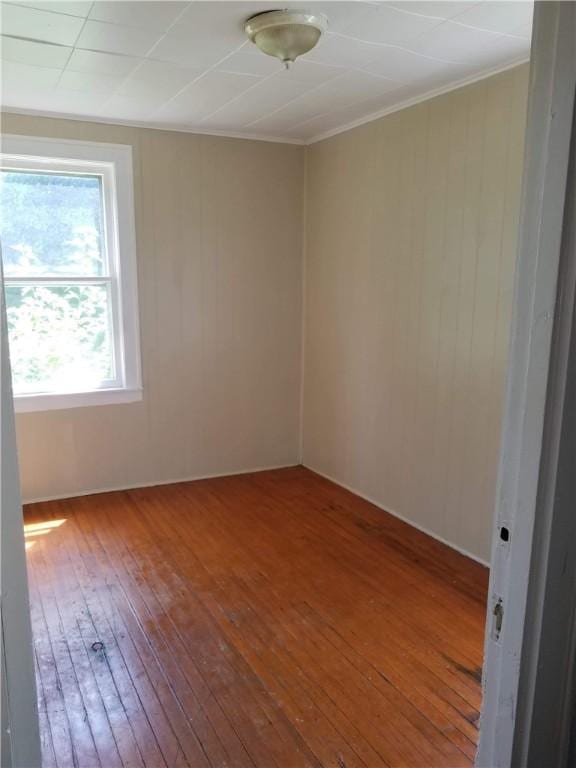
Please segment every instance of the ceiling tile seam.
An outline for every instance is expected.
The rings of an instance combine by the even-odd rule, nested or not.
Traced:
[[[438,19],[442,22],[449,20],[456,17],[462,14],[457,14],[453,17],[446,18],[441,16],[437,16],[433,14],[429,14],[419,13],[414,11],[408,10],[404,8],[399,6],[399,4],[391,3],[389,7],[394,8],[394,10],[402,12],[408,15],[415,16],[421,18]],[[467,11],[471,8],[476,7],[481,4],[480,0],[476,2],[470,2],[466,10],[461,12],[463,13]],[[377,6],[382,7],[381,3],[376,3]]]
[[[444,19],[439,19],[436,17],[427,17],[411,13],[413,14],[406,14],[416,18],[434,18],[438,23],[426,30],[422,31],[413,38],[413,40],[417,40],[429,34],[431,31],[436,29],[450,20]],[[362,38],[352,35],[346,33],[346,29],[341,32],[329,32],[331,34],[358,42],[361,42],[368,45],[389,45],[389,44],[366,40]],[[400,9],[393,9],[399,12],[401,12]],[[404,41],[407,43],[410,41]]]
[[[192,6],[193,2],[188,2],[185,6],[163,33],[149,49],[143,58],[145,59],[149,58],[150,53],[173,29],[180,21],[182,17],[189,9]],[[123,26],[128,26],[131,28],[137,28],[130,25],[120,25]]]
[[[92,9],[94,2],[91,6],[86,16],[87,17],[79,16],[63,11],[58,11],[48,10],[41,7],[40,8],[36,8],[32,6],[23,6],[18,3],[8,2],[4,0],[2,3],[3,7],[5,5],[18,8],[24,8],[28,7],[32,10],[39,10],[45,13],[51,13],[55,15],[65,16],[69,18],[75,18],[73,19],[83,18],[87,18]]]
[[[447,20],[452,24],[469,29],[484,32],[495,35],[504,36],[514,36],[513,32],[498,32],[492,29],[487,29],[487,28],[458,21],[458,16],[454,17],[454,18]],[[523,25],[519,24],[518,28]],[[513,2],[515,0],[508,0]]]
[[[451,59],[445,59],[427,55],[406,47],[403,45],[388,43],[380,43],[369,41],[359,38],[348,36],[342,33],[331,33],[333,35],[375,47],[379,49],[390,49],[399,50],[421,58],[429,59],[443,63],[454,64],[458,64],[461,62]],[[378,55],[375,59],[371,59],[367,62],[362,67],[368,66],[378,60]]]
[[[530,44],[531,42],[531,35],[529,36],[521,35],[514,33],[504,33],[500,36],[504,37],[509,38],[516,40],[522,40]]]
[[[298,95],[266,114],[265,116],[249,122],[243,125],[242,128],[247,128],[269,118],[276,113],[284,109],[292,103],[303,96],[308,96],[329,83],[331,84],[336,83],[350,73],[350,71],[361,71],[354,68],[347,68],[346,70],[329,81],[321,83],[314,87],[308,90],[303,94]],[[372,73],[364,73],[377,78],[391,82],[397,82],[399,87],[400,87],[404,84],[397,81],[393,81],[384,76],[372,75]],[[322,116],[318,114],[309,119],[315,119]],[[352,105],[355,101],[350,101],[348,105]],[[391,89],[391,93],[396,89]],[[291,127],[296,127],[295,125]]]
[[[268,81],[278,77],[279,73],[284,72],[280,68],[279,70],[271,73],[261,78],[251,86],[227,101],[227,102],[216,109],[211,113],[203,118],[202,118],[201,122],[209,120],[220,111],[242,98],[250,91]]]
[[[52,90],[55,91],[59,86],[63,76],[67,68],[69,62],[76,49],[76,45],[86,25],[89,16],[94,6],[95,0],[92,0],[90,7],[81,27],[77,35],[73,46],[71,46],[71,50],[68,56],[68,58],[61,70],[59,77]]]
[[[154,110],[151,114],[152,117],[161,109],[165,107],[175,100],[189,88],[196,83],[204,78],[208,74],[213,71],[229,58],[240,50],[246,45],[248,41],[244,41],[243,43],[231,51],[222,58],[206,69],[197,77],[188,83],[175,94],[163,103],[162,106]],[[254,76],[258,83],[263,81],[258,76]]]
[[[1,33],[0,37],[15,40],[32,43],[39,45],[46,45],[61,48],[73,48],[73,46],[68,45],[61,43],[52,42],[50,41],[40,40],[37,38],[32,38],[24,36],[5,33]]]
[[[345,105],[334,108],[330,108],[322,112],[316,114],[311,117],[307,117],[290,124],[291,125],[286,126],[286,130],[293,130],[301,127],[315,120],[332,115],[342,109],[346,109],[352,107],[356,104],[361,105],[364,100],[357,102],[353,101]],[[380,110],[375,111],[368,114],[378,114]],[[260,121],[253,121],[252,125],[258,124],[256,123]]]
[[[320,133],[303,141],[306,146],[310,146],[321,141],[332,137],[374,121],[386,116],[409,108],[423,102],[451,92],[515,68],[530,61],[530,56],[528,55],[500,67],[489,69],[439,88],[434,89],[379,111],[373,112],[361,118],[349,122],[341,126]]]
[[[292,123],[286,127],[286,130],[293,130],[301,127],[318,119],[332,115],[342,109],[346,109],[355,105],[356,104],[360,105],[366,100],[362,100],[358,102],[353,101],[342,107],[330,108],[325,111]],[[369,115],[377,115],[389,108],[384,108],[380,110],[370,112]],[[259,121],[255,121],[251,124],[255,124]],[[364,118],[357,118],[358,120],[362,120]],[[394,94],[394,91],[389,92]],[[370,100],[368,97],[366,101]]]
[[[173,29],[180,21],[183,15],[193,6],[194,0],[187,2],[180,12],[168,26],[164,31],[162,36],[158,42],[163,39],[166,35],[170,33]],[[125,26],[131,26],[130,24]]]
[[[414,38],[411,43],[407,42],[405,45],[401,45],[386,43],[380,43],[366,40],[362,38],[352,36],[337,32],[329,33],[339,37],[379,48],[394,48],[415,55],[424,57],[426,55],[406,46],[419,40],[427,35],[429,30]],[[502,37],[511,37],[511,35],[505,35],[504,33],[490,32],[495,38],[499,39]],[[443,59],[444,63],[460,64],[460,61],[453,59]],[[370,60],[367,64],[373,63],[374,60]],[[438,27],[443,25],[443,21]]]
[[[442,17],[421,13],[417,13],[395,5],[388,5],[381,2],[379,3],[375,3],[375,10],[390,8],[397,13],[409,17],[419,19],[430,19],[438,22],[437,26],[439,26],[448,20]],[[367,41],[346,35],[346,27],[342,33],[334,32],[331,34],[337,34],[350,39],[361,40],[362,42],[371,43],[371,41]],[[372,12],[372,8],[370,11],[358,18],[358,19],[362,18]],[[480,2],[470,3],[471,7],[478,5]],[[427,30],[422,34],[425,34],[431,30]],[[429,28],[434,29],[435,25]],[[356,20],[351,23],[356,23]]]
[[[398,6],[391,6],[396,11],[413,17],[422,18],[428,18],[438,20],[438,24],[418,34],[413,40],[416,41],[423,37],[426,37],[432,30],[436,30],[439,27],[448,24],[453,24],[470,29],[488,33],[495,36],[518,37],[521,39],[525,39],[520,36],[514,35],[514,31],[510,32],[500,32],[477,25],[465,23],[457,19],[465,13],[466,13],[472,8],[482,4],[479,2],[470,3],[470,7],[453,17],[447,19],[430,15],[414,13]],[[403,46],[396,46],[392,44],[374,42],[357,36],[347,34],[345,29],[341,32],[328,32],[330,34],[363,43],[369,45],[379,45],[403,48]],[[414,51],[406,48],[407,51],[414,53]],[[407,45],[411,41],[406,41]],[[381,8],[386,6],[379,5]]]
[[[70,45],[43,40],[39,38],[33,38],[5,33],[1,33],[0,37],[27,42],[54,47],[71,49],[71,51],[82,51],[102,54],[113,57],[139,59],[145,60],[142,57],[129,54],[108,51],[96,48],[80,47],[76,45]],[[27,65],[30,66],[39,66],[37,65]],[[162,60],[154,60],[158,62]],[[148,60],[153,60],[153,59],[148,58]]]
[[[395,10],[401,12],[407,15],[415,16],[423,18],[440,19],[442,25],[443,23],[450,22],[471,29],[478,30],[494,34],[503,34],[512,36],[512,33],[504,33],[496,32],[492,29],[473,24],[469,24],[457,20],[463,15],[473,8],[477,7],[483,3],[481,2],[470,2],[467,8],[454,16],[447,18],[439,17],[432,15],[416,13],[403,8],[401,8],[396,5],[390,5]],[[431,30],[428,30],[422,34],[426,34]],[[436,27],[432,27],[431,29],[436,29]]]

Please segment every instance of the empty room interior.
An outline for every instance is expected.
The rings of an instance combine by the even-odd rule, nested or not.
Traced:
[[[42,768],[440,768],[474,765],[479,729],[486,608],[520,212],[533,5],[525,1],[255,2],[36,0],[1,3],[2,164],[0,233],[29,591]]]

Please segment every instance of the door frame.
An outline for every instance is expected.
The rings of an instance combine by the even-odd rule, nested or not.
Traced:
[[[484,698],[476,765],[480,768],[566,766],[573,718],[576,581],[576,344],[575,311],[576,263],[576,134],[573,123],[576,82],[576,3],[556,1],[535,3],[521,219],[508,378],[500,458],[485,641]]]
[[[0,650],[1,706],[0,760],[2,768],[41,768],[41,753],[34,660],[25,548],[24,525],[21,502],[19,472],[9,354],[3,278],[0,259],[0,380],[1,394],[0,417],[1,448],[0,497],[1,540],[0,551]]]

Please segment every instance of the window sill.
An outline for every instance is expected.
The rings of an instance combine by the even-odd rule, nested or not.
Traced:
[[[81,392],[29,395],[18,395],[14,397],[14,405],[16,413],[34,412],[69,409],[79,407],[119,404],[142,401],[142,388],[123,389],[106,389]]]

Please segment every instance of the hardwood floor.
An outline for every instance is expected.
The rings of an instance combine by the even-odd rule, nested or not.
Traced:
[[[477,741],[487,570],[304,468],[290,469],[35,504],[25,510],[44,766],[189,768],[253,768],[427,766],[471,766]]]

